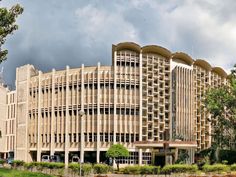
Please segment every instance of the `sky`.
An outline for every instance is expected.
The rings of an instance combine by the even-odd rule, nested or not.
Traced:
[[[0,65],[0,67],[4,67],[4,78],[6,83],[14,87],[15,77],[15,68],[27,64],[32,64],[38,69],[44,72],[51,71],[53,67],[57,70],[64,69],[68,65],[72,68],[80,67],[82,63],[88,66],[95,65],[99,62],[103,65],[111,65],[111,52],[112,44],[116,44],[120,42],[129,41],[136,42],[142,46],[147,45],[155,44],[166,48],[173,52],[184,52],[190,55],[194,59],[202,59],[206,60],[213,66],[219,66],[229,71],[236,62],[236,0],[230,0],[225,1],[219,0],[119,0],[49,0],[45,1],[39,0],[1,0],[0,7],[10,7],[17,3],[21,4],[24,8],[24,12],[17,20],[19,28],[12,36],[8,37],[7,41],[3,47],[9,50],[8,59]]]

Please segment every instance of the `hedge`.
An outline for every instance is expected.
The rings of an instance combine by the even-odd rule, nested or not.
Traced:
[[[160,167],[158,166],[152,166],[144,165],[146,166],[141,166],[140,169],[140,174],[159,174],[160,172]]]
[[[161,173],[169,173],[167,174],[172,173],[193,173],[197,172],[198,168],[197,165],[193,165],[181,164],[174,164],[172,165],[167,165],[162,168]]]
[[[82,164],[82,166],[81,171],[83,175],[87,175],[91,173],[93,168],[92,169],[92,165],[88,163],[86,163]],[[80,164],[76,163],[70,163],[68,166],[68,168],[72,169],[73,171],[79,173],[80,169]]]
[[[24,163],[23,161],[23,165],[22,163],[15,166],[22,166],[22,165],[26,168],[29,169],[35,167],[37,167],[39,169],[43,168],[56,169],[61,169],[65,167],[64,163],[54,162],[36,162]]]
[[[5,162],[3,159],[0,159],[0,165],[3,165]]]
[[[160,167],[156,166],[151,166],[147,165],[143,166],[133,165],[135,166],[127,166],[121,169],[121,173],[122,172],[125,174],[134,174],[132,175],[141,174],[159,174],[160,170]]]
[[[21,160],[13,160],[12,165],[13,163],[14,168],[15,167],[23,166],[25,162]]]
[[[124,167],[121,171],[125,174],[131,174],[135,175],[140,174],[140,166],[136,165],[132,166],[128,166]]]
[[[232,164],[230,167],[231,172],[232,171],[236,171],[236,164]]]
[[[94,164],[93,168],[93,172],[96,174],[107,174],[110,170],[111,172],[111,167],[105,164]]]
[[[224,164],[217,164],[209,165],[207,164],[203,166],[203,171],[206,172],[218,172],[219,173],[224,172],[228,172],[230,170],[229,166],[228,166]]]
[[[228,161],[228,164],[232,164],[236,163],[236,157],[235,159],[236,155],[236,150],[220,150],[219,153],[219,159],[221,163],[223,161],[226,160]]]

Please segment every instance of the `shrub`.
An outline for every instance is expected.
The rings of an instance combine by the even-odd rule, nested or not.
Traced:
[[[231,172],[232,171],[236,171],[236,164],[232,164],[230,167]]]
[[[223,164],[216,164],[212,165],[204,165],[203,167],[203,171],[206,172],[219,172],[217,173],[225,172],[229,171],[229,167],[227,165]]]
[[[31,163],[24,163],[24,167],[28,169],[32,168],[36,165],[35,164],[34,162],[29,162]]]
[[[82,173],[83,175],[87,175],[91,173],[92,169],[92,165],[88,163],[84,163],[86,164],[82,164]]]
[[[140,174],[140,166],[134,165],[136,166],[127,166],[122,169],[123,173],[126,174],[134,174],[132,175]]]
[[[235,159],[236,155],[236,150],[220,150],[219,155],[219,160],[222,161],[227,160],[228,162],[228,164],[232,164],[236,163],[236,157]]]
[[[193,165],[181,164],[175,164],[171,165],[167,165],[162,168],[161,172],[164,173],[195,173],[198,169],[197,165]]]
[[[61,169],[65,167],[64,163],[55,162],[51,162],[47,164],[47,167],[50,169]]]
[[[3,165],[5,162],[3,159],[0,159],[0,165]]]
[[[159,174],[160,170],[160,167],[156,166],[152,166],[144,165],[146,166],[141,166],[140,169],[140,174]]]
[[[76,172],[80,170],[80,165],[76,163],[70,163],[68,166],[68,168],[74,170],[72,171]]]
[[[20,160],[13,160],[13,162],[12,163],[14,167],[24,166],[22,165],[24,165],[24,161]]]
[[[109,172],[110,168],[108,165],[104,164],[95,164],[93,167],[94,173],[97,174],[105,174]]]
[[[92,165],[88,163],[87,164],[85,163],[83,164],[82,165],[82,169],[81,170],[83,175],[87,175],[91,173],[92,169]],[[80,169],[80,164],[74,163],[70,163],[68,167],[73,170],[73,171],[78,173]]]

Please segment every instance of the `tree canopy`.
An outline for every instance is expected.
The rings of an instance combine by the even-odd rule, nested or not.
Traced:
[[[113,145],[112,145],[106,153],[107,158],[108,157],[115,158],[124,157],[128,157],[129,155],[129,151],[128,153],[127,147],[126,149],[123,145],[119,144],[115,144]]]
[[[209,111],[211,115],[211,119],[209,120],[211,123],[213,131],[211,133],[212,139],[213,137],[213,141],[212,143],[214,147],[222,149],[222,148],[235,149],[236,135],[236,66],[235,64],[234,68],[228,78],[228,84],[226,85],[221,86],[221,87],[209,90],[206,96],[206,107],[208,111]]]
[[[126,147],[125,147],[121,144],[115,144],[111,146],[106,153],[106,156],[113,159],[113,160],[121,157],[129,157],[129,152]],[[119,161],[116,161],[118,170],[119,170]]]
[[[16,19],[18,16],[19,15],[23,13],[23,8],[18,4],[15,5],[9,9],[2,7],[4,8],[0,8],[0,63],[5,60],[6,60],[8,52],[8,50],[2,50],[2,45],[5,43],[7,36],[12,35],[14,31],[18,29],[18,25],[16,23]],[[1,3],[1,0],[0,1]]]

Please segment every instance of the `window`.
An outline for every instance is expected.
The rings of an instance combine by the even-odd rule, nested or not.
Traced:
[[[97,142],[97,133],[94,133],[94,142]]]
[[[126,142],[129,142],[129,134],[126,134]]]
[[[73,136],[73,142],[76,142],[76,133],[74,133]]]
[[[108,142],[108,133],[105,133],[105,142]]]
[[[92,133],[89,133],[89,142],[92,142]]]
[[[120,137],[119,133],[116,133],[116,142],[119,142],[120,141]]]
[[[100,133],[100,141],[103,142],[103,133]]]
[[[87,133],[84,133],[84,141],[87,142]]]
[[[124,142],[124,133],[122,133],[121,136],[121,142]]]
[[[54,134],[54,142],[57,143],[57,134]]]

